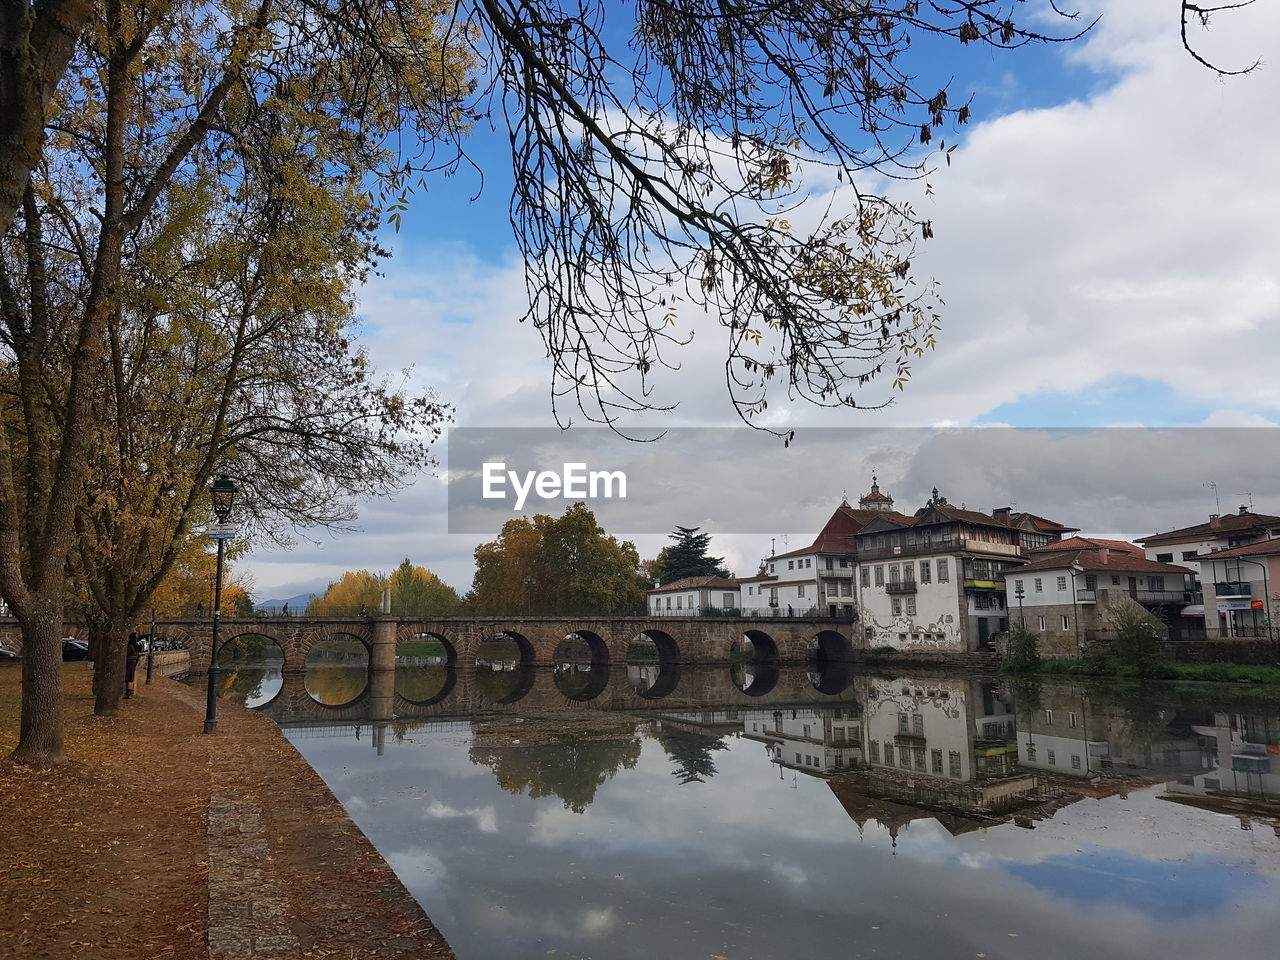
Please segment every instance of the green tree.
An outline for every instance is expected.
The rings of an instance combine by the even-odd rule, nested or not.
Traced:
[[[698,532],[699,528],[676,526],[675,531],[668,536],[674,543],[662,549],[655,560],[650,563],[649,573],[663,585],[688,577],[709,576],[730,577],[730,572],[724,567],[723,558],[708,557],[707,552],[711,538],[710,534]]]
[[[555,735],[547,742],[514,747],[480,742],[469,751],[471,762],[491,768],[499,785],[508,792],[527,795],[534,799],[555,795],[562,800],[564,808],[578,814],[584,813],[601,786],[623,769],[634,769],[641,753],[641,742],[632,729],[620,735]],[[481,732],[476,741],[489,739]]]
[[[1040,667],[1039,636],[1020,624],[1014,624],[1008,632],[1005,649],[1004,670],[1014,673],[1036,673]]]
[[[575,503],[559,519],[543,515],[506,521],[498,538],[475,548],[476,572],[470,599],[478,613],[531,613],[537,615],[579,614],[583,615],[640,613],[644,605],[644,585],[639,575],[639,556],[633,544],[610,537],[598,524],[592,512],[582,503]]]
[[[461,612],[463,603],[456,591],[426,568],[414,565],[407,556],[389,579],[392,596],[392,611],[399,616],[416,617],[451,616]]]
[[[1115,634],[1112,646],[1115,657],[1122,665],[1135,668],[1140,676],[1154,676],[1160,674],[1164,659],[1158,644],[1164,633],[1163,625],[1158,618],[1129,597],[1122,597],[1111,602],[1103,616]]]

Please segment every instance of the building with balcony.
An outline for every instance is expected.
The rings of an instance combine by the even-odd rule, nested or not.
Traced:
[[[1176,563],[1189,567],[1196,575],[1196,591],[1203,580],[1201,566],[1202,559],[1205,555],[1280,537],[1280,517],[1255,513],[1241,504],[1237,513],[1224,515],[1210,515],[1208,522],[1138,538],[1137,542],[1143,546],[1147,558],[1161,562]]]
[[[871,490],[860,499],[856,509],[843,499],[810,546],[765,557],[761,574],[743,580],[743,611],[753,616],[815,615],[854,620],[856,613],[856,534],[870,522],[887,517],[909,519],[894,511],[892,498],[880,491],[877,479],[873,475]]]
[[[1075,656],[1087,643],[1106,638],[1110,631],[1107,615],[1109,604],[1120,598],[1129,598],[1156,613],[1175,635],[1180,632],[1182,611],[1189,604],[1193,573],[1189,568],[1147,559],[1135,544],[1120,541],[1075,537],[1032,550],[1027,565],[1003,571],[1011,619],[1039,636],[1042,654],[1054,656]]]
[[[934,489],[932,498],[913,516],[885,515],[869,522],[856,536],[859,617],[868,646],[890,646],[898,649],[967,651],[992,649],[992,638],[1009,628],[1004,570],[1023,564],[1027,551],[1024,542],[1054,541],[1073,529],[1026,513],[1014,514],[1008,507],[987,514],[953,506]]]
[[[1213,637],[1255,637],[1275,640],[1280,637],[1275,631],[1280,615],[1280,537],[1210,553],[1200,558],[1206,630]]]

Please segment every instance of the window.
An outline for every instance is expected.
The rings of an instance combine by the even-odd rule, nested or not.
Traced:
[[[1060,618],[1061,624],[1061,628],[1064,632],[1070,629],[1070,620],[1069,615],[1062,614]]]
[[[900,579],[899,566],[898,564],[891,564],[888,568],[888,580],[889,584],[894,585],[898,584]]]
[[[1097,579],[1096,575],[1086,574],[1085,577],[1085,588],[1092,591],[1097,589]]]
[[[895,765],[893,745],[888,742],[884,742],[884,761],[886,765],[893,766]]]
[[[1045,709],[1045,721],[1046,725],[1053,725],[1053,713],[1051,709]]]
[[[1111,582],[1112,586],[1117,586],[1121,584],[1121,579],[1119,575],[1112,575]]]
[[[803,724],[803,736],[807,738],[811,737],[811,724]]]
[[[927,583],[931,582],[931,571],[930,562],[926,560],[920,562],[919,574],[920,574],[920,583]]]
[[[672,604],[672,599],[670,596],[666,596],[666,609],[670,611]]]
[[[880,757],[879,742],[873,740],[869,742],[869,753],[871,761],[876,763],[880,763]]]
[[[805,584],[799,584],[797,587],[797,595],[800,599],[805,597]]]
[[[676,596],[676,609],[683,609],[683,596]]]
[[[1037,757],[1037,750],[1035,744],[1028,742],[1026,752],[1027,760],[1031,762],[1035,761]]]
[[[805,558],[804,563],[805,568],[811,568],[812,564],[812,558]]]
[[[833,558],[825,558],[825,569],[829,571],[834,570],[834,562]]]
[[[1024,592],[1024,581],[1021,579],[1015,579],[1014,584],[1014,589],[1015,593]]]
[[[789,560],[788,563],[788,568],[789,570],[794,569],[794,561]]]
[[[722,606],[726,609],[731,609],[734,605],[734,598],[732,593],[724,593],[722,596]]]
[[[936,561],[937,569],[937,578],[938,582],[949,582],[949,566],[947,558],[941,558]]]
[[[986,738],[996,738],[999,734],[999,725],[994,722],[987,722],[983,724],[983,736]]]
[[[908,713],[899,713],[897,717],[899,733],[908,733],[910,728],[910,719]]]
[[[1049,749],[1047,752],[1047,762],[1051,765],[1056,765],[1056,751],[1053,749]]]
[[[771,606],[778,606],[778,591],[776,587],[770,587],[770,599],[769,601]]]
[[[961,755],[959,751],[953,750],[949,752],[949,768],[951,776],[958,778],[962,776]]]
[[[943,772],[942,749],[933,749],[931,752],[931,773],[940,774]]]
[[[748,590],[748,594],[749,596],[754,595],[754,587],[749,585]]]
[[[892,616],[897,617],[902,616],[902,607],[901,600],[896,597],[891,600]]]
[[[1072,710],[1069,714],[1069,726],[1073,728],[1078,727],[1078,720],[1077,713]]]
[[[877,565],[875,568],[875,585],[879,587],[884,585],[884,565]]]
[[[916,597],[908,597],[906,600],[906,615],[914,617],[917,613],[916,602]]]
[[[849,562],[847,558],[841,558],[839,561],[839,566],[842,568],[846,568],[849,566]]]
[[[1071,768],[1077,770],[1081,769],[1081,756],[1078,754],[1071,754]]]
[[[867,589],[870,585],[870,580],[871,568],[867,566],[862,566],[860,575],[861,579],[861,586]]]
[[[844,597],[852,597],[852,583],[848,580],[840,582],[840,595]]]
[[[924,722],[923,715],[919,714],[914,714],[912,717],[912,725],[913,733],[919,736],[923,736],[924,732]]]
[[[1043,616],[1038,616],[1038,630],[1043,632],[1046,628],[1046,618]]]
[[[773,563],[769,563],[769,571],[771,574],[776,572],[775,567],[777,566]]]
[[[914,765],[917,770],[921,771],[925,771],[926,767],[925,753],[923,748],[914,748],[913,753]]]
[[[1067,579],[1065,575],[1063,576],[1057,576],[1057,591],[1065,591],[1067,588]]]
[[[1034,591],[1038,593],[1043,591],[1043,587],[1042,578],[1035,578],[1033,582],[1034,587]]]
[[[802,762],[802,755],[798,751],[795,755],[795,761],[798,765]]]
[[[915,566],[913,562],[903,563],[902,570],[903,579],[904,583],[914,583],[915,579]]]
[[[1160,553],[1156,555],[1156,560],[1159,562],[1173,562],[1173,552],[1168,553]]]
[[[1164,575],[1158,576],[1147,576],[1147,584],[1149,590],[1156,591],[1161,591],[1165,590]]]
[[[1181,558],[1183,561],[1196,559],[1199,555],[1197,550],[1191,550],[1181,552]]]

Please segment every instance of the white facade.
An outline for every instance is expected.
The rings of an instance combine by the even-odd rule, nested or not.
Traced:
[[[708,607],[721,611],[741,608],[741,593],[738,585],[680,586],[686,581],[678,581],[673,584],[650,591],[647,598],[648,613],[652,616],[700,616]]]

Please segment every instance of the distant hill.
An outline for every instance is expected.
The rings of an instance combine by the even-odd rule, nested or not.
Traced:
[[[287,603],[290,614],[299,615],[304,614],[311,600],[319,595],[314,593],[305,593],[282,599],[275,599],[263,601],[254,605],[255,612],[265,613],[278,616]]]

